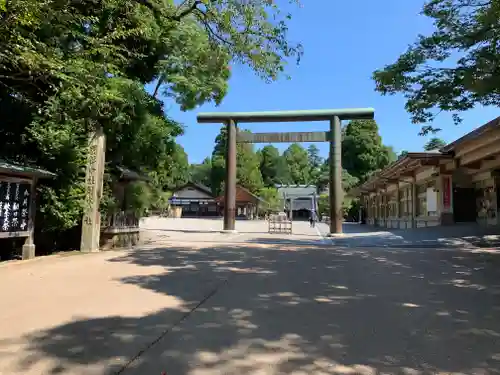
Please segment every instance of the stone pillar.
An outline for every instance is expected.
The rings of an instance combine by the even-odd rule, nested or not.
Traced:
[[[343,213],[342,208],[343,195],[342,184],[341,144],[341,122],[339,117],[333,117],[330,122],[330,147],[329,154],[330,186],[329,198],[330,208],[330,234],[342,234]]]
[[[86,175],[86,199],[82,224],[82,231],[80,251],[85,252],[95,252],[99,251],[100,233],[100,212],[99,208],[102,195],[105,158],[105,135],[101,127],[90,136]]]
[[[35,223],[36,205],[36,189],[37,179],[33,178],[31,182],[30,195],[29,209],[28,216],[29,214],[28,225],[28,231],[29,233],[25,240],[24,244],[22,247],[22,260],[35,258],[34,230]]]
[[[237,158],[236,139],[236,123],[231,119],[227,124],[227,141],[226,164],[225,198],[224,213],[224,231],[235,232],[236,199],[236,173],[237,163],[236,156]]]

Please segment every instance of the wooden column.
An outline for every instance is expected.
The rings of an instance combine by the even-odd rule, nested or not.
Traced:
[[[236,170],[237,166],[236,131],[236,123],[231,119],[227,124],[227,141],[226,164],[225,198],[224,213],[224,231],[234,232],[235,228],[236,202]]]
[[[85,252],[95,252],[99,251],[100,233],[100,212],[99,208],[102,195],[105,158],[105,136],[101,127],[90,136],[88,157],[86,175],[86,199],[82,224],[82,231],[80,251]]]
[[[330,147],[329,154],[330,186],[329,196],[330,210],[330,234],[341,234],[342,232],[343,215],[342,206],[343,197],[342,180],[341,147],[341,122],[339,117],[335,116],[330,121]]]
[[[29,213],[28,228],[29,233],[25,240],[24,244],[22,247],[22,260],[34,258],[35,255],[34,233],[36,210],[36,189],[37,179],[33,178],[31,182],[29,208],[28,215]]]
[[[399,227],[399,220],[401,217],[400,196],[400,191],[399,180],[396,184],[396,202],[397,200],[396,209],[396,216],[398,220],[398,229]]]
[[[413,179],[411,185],[411,189],[412,215],[412,228],[417,228],[417,188],[416,177],[413,177]]]

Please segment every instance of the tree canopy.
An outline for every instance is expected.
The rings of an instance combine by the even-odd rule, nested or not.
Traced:
[[[206,186],[210,186],[211,182],[211,178],[212,160],[208,157],[203,160],[202,164],[194,164],[190,165],[190,178],[191,182],[198,183]]]
[[[343,168],[352,176],[356,178],[361,182],[365,181],[370,174],[385,167],[390,163],[397,159],[393,149],[384,145],[378,131],[378,124],[373,120],[355,120],[349,122],[346,126],[343,133],[342,148],[342,158]]]
[[[439,138],[435,137],[432,137],[424,146],[424,150],[427,151],[431,151],[438,150],[444,147],[447,143],[443,140]]]
[[[264,186],[272,186],[280,184],[288,184],[290,180],[289,170],[285,160],[281,155],[278,149],[271,145],[267,145],[257,152],[260,159],[260,170],[263,180]]]
[[[425,3],[422,13],[433,21],[434,31],[429,35],[419,35],[414,43],[394,62],[375,72],[373,76],[376,83],[376,90],[383,94],[402,93],[406,99],[405,109],[411,114],[414,123],[428,123],[432,121],[439,112],[444,111],[453,113],[456,122],[460,122],[460,113],[473,108],[478,105],[500,106],[500,70],[498,44],[500,33],[500,8],[498,0],[430,0]],[[428,124],[422,126],[422,134],[439,130]]]
[[[77,226],[81,219],[84,201],[84,178],[89,133],[101,127],[107,138],[106,165],[119,164],[150,176],[156,189],[172,189],[189,180],[187,156],[175,139],[184,132],[183,126],[165,115],[162,103],[144,89],[144,85],[158,82],[157,91],[176,102],[182,110],[188,110],[206,102],[220,103],[227,92],[231,61],[247,65],[260,77],[268,81],[280,78],[289,59],[299,59],[302,53],[301,45],[289,43],[286,23],[291,15],[281,11],[276,2],[255,0],[242,7],[240,0],[187,0],[180,3],[169,0],[130,1],[126,0],[68,0],[54,1],[19,0],[0,2],[0,118],[1,158],[36,165],[57,173],[57,178],[41,186],[39,219],[45,224],[41,229],[65,230]],[[112,207],[111,186],[114,176],[108,173],[105,180],[103,208]],[[253,171],[259,169],[258,159],[252,155]],[[137,196],[137,189],[130,194]]]
[[[260,161],[259,157],[255,151],[252,144],[237,143],[237,183],[243,187],[254,193],[263,187],[262,175],[260,169]],[[217,195],[223,191],[226,174],[226,160],[227,130],[226,126],[222,126],[220,132],[216,138],[212,158],[211,183],[212,192]]]
[[[311,167],[308,152],[300,144],[294,143],[288,147],[283,154],[283,156],[286,161],[288,168],[290,176],[291,181],[295,184],[312,184],[313,182],[311,179]]]

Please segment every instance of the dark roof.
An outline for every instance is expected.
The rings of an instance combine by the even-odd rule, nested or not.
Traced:
[[[139,180],[145,181],[149,181],[151,180],[148,176],[142,175],[134,171],[124,167],[123,166],[115,165],[114,168],[118,171],[120,175],[120,179],[132,181],[141,181]]]
[[[174,193],[183,189],[186,187],[191,186],[199,190],[208,194],[213,197],[212,189],[202,184],[193,182],[189,182],[174,190]]]
[[[15,163],[11,163],[0,159],[0,174],[4,174],[23,177],[34,178],[51,178],[56,177],[56,174],[43,169],[22,165]]]
[[[440,151],[445,153],[453,151],[455,147],[463,143],[477,138],[481,136],[485,133],[496,128],[500,128],[500,117],[498,117],[468,133],[440,149]]]
[[[276,185],[276,186],[278,190],[281,195],[286,194],[286,196],[290,197],[309,196],[316,194],[318,188],[314,185]]]

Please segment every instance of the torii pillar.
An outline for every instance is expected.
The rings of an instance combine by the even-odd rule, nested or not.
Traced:
[[[235,122],[231,119],[226,123],[227,129],[227,141],[226,164],[225,194],[224,211],[224,225],[223,230],[226,232],[235,232],[236,202],[236,191],[237,169],[237,159],[236,136],[237,131]]]

